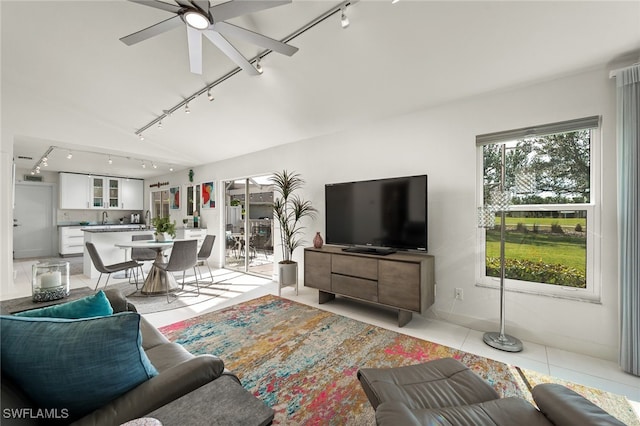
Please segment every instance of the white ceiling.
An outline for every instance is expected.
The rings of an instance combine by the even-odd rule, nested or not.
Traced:
[[[177,170],[218,161],[275,146],[337,132],[399,114],[489,92],[556,77],[584,69],[636,59],[640,56],[640,1],[497,1],[417,1],[363,0],[347,8],[351,26],[342,30],[338,13],[290,42],[301,50],[291,57],[270,53],[262,62],[265,74],[255,77],[240,72],[214,88],[215,101],[209,103],[206,94],[189,103],[191,114],[178,111],[163,121],[163,128],[151,127],[141,142],[134,133],[161,114],[237,67],[205,39],[202,77],[189,72],[186,33],[181,27],[130,47],[123,44],[119,38],[173,16],[169,13],[123,0],[97,1],[2,1],[2,144],[14,143],[14,157],[29,156],[34,160],[16,160],[19,167],[32,168],[49,146],[55,146],[47,170],[85,172],[146,178],[167,173],[170,164]],[[340,3],[336,1],[293,0],[293,3],[232,20],[233,23],[279,40]],[[261,52],[257,47],[232,41],[248,59]],[[107,153],[112,155],[113,165],[107,165]],[[69,149],[74,154],[72,160],[65,159]]]

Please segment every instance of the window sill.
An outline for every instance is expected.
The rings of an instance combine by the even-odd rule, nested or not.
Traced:
[[[526,294],[567,300],[601,305],[602,303],[599,296],[593,296],[577,293],[577,290],[560,290],[567,293],[566,294],[558,293],[552,293],[532,290],[524,289],[519,289],[505,288],[505,292]],[[476,287],[500,290],[499,285],[495,285],[476,282]]]

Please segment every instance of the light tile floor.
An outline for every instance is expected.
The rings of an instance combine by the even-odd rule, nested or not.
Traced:
[[[524,350],[519,353],[511,353],[495,350],[482,342],[482,332],[435,319],[427,319],[415,314],[413,320],[402,328],[397,327],[397,317],[395,311],[338,297],[329,303],[318,305],[316,290],[301,286],[296,296],[294,288],[282,288],[282,297],[391,330],[455,348],[482,356],[536,371],[581,384],[624,395],[628,398],[640,419],[640,378],[621,371],[617,363],[534,343],[524,341]],[[232,275],[228,291],[219,297],[196,305],[145,315],[148,320],[157,327],[163,326],[268,294],[278,294],[278,284],[270,280],[250,275],[230,274],[228,270],[218,269],[213,272],[216,281]],[[0,297],[3,300],[30,295],[31,261],[14,262],[14,283],[1,286]],[[94,288],[95,281],[83,275],[72,275],[71,288],[88,287]],[[207,274],[205,267],[202,272]]]

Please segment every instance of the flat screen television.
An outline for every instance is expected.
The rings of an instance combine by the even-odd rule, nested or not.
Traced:
[[[428,234],[427,223],[427,175],[413,176],[329,184],[325,185],[326,227],[326,244],[347,245],[349,251],[385,254],[398,250],[415,250],[426,251]]]

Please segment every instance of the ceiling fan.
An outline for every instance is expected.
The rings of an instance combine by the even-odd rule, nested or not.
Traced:
[[[140,42],[185,24],[187,33],[190,67],[191,73],[202,74],[202,34],[208,39],[233,61],[245,71],[252,75],[260,75],[259,71],[228,41],[226,37],[234,38],[260,46],[276,52],[290,56],[297,52],[298,48],[224,21],[239,16],[290,3],[293,0],[233,0],[210,7],[209,0],[175,0],[177,5],[155,0],[128,0],[132,2],[174,13],[175,16],[119,39],[127,45],[132,45]]]

